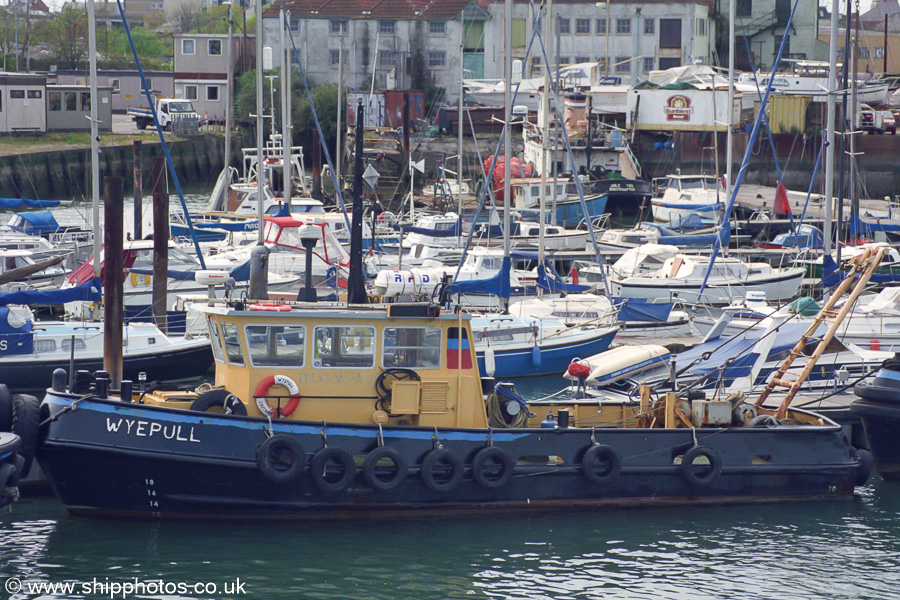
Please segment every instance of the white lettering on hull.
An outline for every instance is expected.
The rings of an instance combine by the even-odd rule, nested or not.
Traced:
[[[107,417],[107,431],[113,433],[120,433],[137,437],[153,437],[161,434],[165,439],[199,444],[200,440],[196,438],[193,426],[183,428],[182,425],[168,425],[164,426],[158,423],[147,421],[121,418],[117,420]]]

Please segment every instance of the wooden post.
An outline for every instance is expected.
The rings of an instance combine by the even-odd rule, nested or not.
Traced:
[[[104,368],[110,375],[110,382],[113,387],[118,387],[122,377],[123,338],[123,234],[124,180],[118,177],[106,177],[104,195],[104,221],[105,275],[103,283],[104,291]]]
[[[133,198],[134,212],[133,239],[138,240],[143,238],[142,227],[142,144],[140,139],[133,142],[133,169],[134,187]]]
[[[321,161],[320,142],[318,135],[312,135],[312,156],[313,160],[312,171],[312,187],[311,194],[313,198],[322,200],[322,182],[321,173],[322,165]]]
[[[169,196],[166,192],[165,181],[165,172],[166,166],[165,157],[153,157],[152,169],[153,195],[153,249],[152,312],[155,324],[163,332],[167,332],[167,286],[169,223]]]

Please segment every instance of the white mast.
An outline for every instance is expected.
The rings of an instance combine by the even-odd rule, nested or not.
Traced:
[[[837,40],[839,0],[832,0],[832,10],[830,27],[829,50],[829,66],[826,129],[827,142],[826,146],[824,200],[825,206],[825,220],[823,230],[823,257],[831,254],[833,207],[833,195],[835,131],[835,119],[837,80]]]
[[[256,82],[257,86],[256,95],[256,110],[257,166],[257,183],[258,201],[257,205],[258,221],[258,244],[264,244],[264,201],[265,179],[264,141],[263,137],[264,117],[263,90],[263,32],[262,1],[258,0],[256,6],[257,29],[256,34],[256,67],[257,73]]]
[[[292,147],[290,103],[291,69],[289,45],[285,41],[286,26],[290,21],[283,8],[280,12],[280,27],[282,78],[281,102],[282,106],[282,128],[283,174],[283,196],[285,205],[290,209],[290,204],[292,188],[291,165]]]
[[[225,112],[225,156],[223,172],[227,178],[230,163],[231,151],[231,143],[233,112],[233,24],[232,3],[228,2],[228,37],[226,83]]]
[[[344,27],[347,21],[341,21],[339,41],[338,88],[336,126],[336,143],[334,167],[336,172],[336,186],[340,187],[341,177],[342,140],[341,121],[341,115],[346,106],[342,100],[343,96],[343,53]],[[340,192],[339,188],[336,192]]]
[[[547,177],[547,173],[549,168],[547,150],[549,143],[550,130],[549,97],[551,92],[549,64],[546,64],[544,69],[543,88],[541,99],[541,113],[543,117],[541,165],[541,179],[539,197],[539,243],[538,247],[539,259],[539,265],[544,266],[544,231],[546,220],[545,216]],[[552,13],[552,0],[548,0],[547,9],[545,16],[544,28],[545,48],[551,39],[553,22]]]
[[[89,0],[87,4],[88,18],[90,77],[90,120],[91,142],[91,172],[92,194],[92,213],[94,229],[93,240],[93,258],[94,277],[99,279],[101,266],[100,253],[100,190],[99,157],[98,106],[99,102],[97,76],[96,27],[95,21],[94,0]]]
[[[504,147],[504,156],[505,164],[504,179],[503,238],[504,257],[510,257],[510,190],[511,162],[511,137],[512,133],[511,126],[511,44],[512,0],[505,0],[504,57],[504,120],[505,124]],[[504,312],[508,311],[509,298],[502,298]]]
[[[727,100],[728,104],[727,115],[726,154],[726,171],[725,194],[726,202],[730,200],[730,192],[732,184],[732,174],[733,152],[732,145],[733,131],[734,87],[735,37],[735,24],[736,0],[729,0],[729,45],[728,68],[728,89]],[[715,76],[713,76],[713,97],[715,97]],[[716,175],[718,178],[719,174],[717,171]]]

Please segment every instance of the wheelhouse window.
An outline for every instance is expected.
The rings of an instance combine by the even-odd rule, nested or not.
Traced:
[[[224,344],[225,352],[229,363],[237,365],[244,365],[245,363],[241,345],[240,337],[238,327],[232,323],[222,323],[222,333]]]
[[[370,368],[374,366],[375,348],[375,327],[361,326],[318,326],[314,328],[314,366],[324,368]]]
[[[304,363],[305,326],[295,325],[249,325],[244,328],[252,366],[269,366],[302,367]]]
[[[414,368],[435,369],[440,368],[441,358],[441,327],[394,327],[383,330],[383,368]]]
[[[217,362],[225,362],[221,339],[217,323],[211,319],[207,317],[208,329],[210,333],[211,341],[211,345],[214,357]]]

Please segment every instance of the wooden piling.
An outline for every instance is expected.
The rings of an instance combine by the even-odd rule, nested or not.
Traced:
[[[123,221],[124,199],[124,180],[119,177],[106,177],[104,191],[104,221],[105,275],[103,284],[104,290],[104,368],[110,375],[110,382],[113,387],[118,387],[122,378],[123,343],[123,272],[124,268],[123,245],[124,226]]]
[[[153,183],[153,258],[152,299],[152,312],[155,324],[163,333],[167,332],[167,285],[169,225],[169,196],[166,191],[165,180],[166,164],[164,156],[153,157],[151,178]]]

